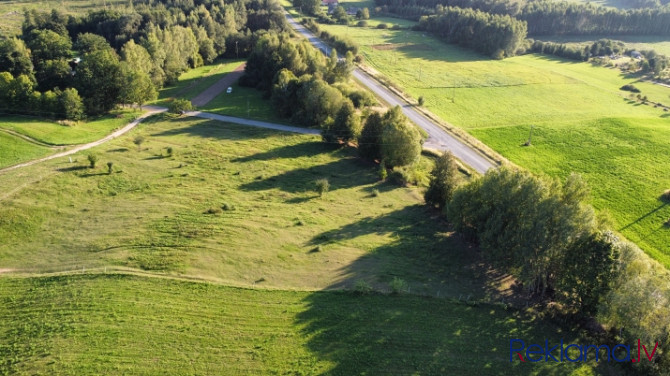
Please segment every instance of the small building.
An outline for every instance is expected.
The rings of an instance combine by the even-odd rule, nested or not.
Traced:
[[[337,6],[338,4],[338,0],[322,0],[322,5],[324,6],[328,6],[330,7],[332,5]]]
[[[643,57],[643,55],[638,51],[632,51],[630,54],[631,57],[637,59],[642,59]]]

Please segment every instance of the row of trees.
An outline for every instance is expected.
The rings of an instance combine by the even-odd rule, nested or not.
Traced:
[[[443,9],[441,13],[434,15],[421,17],[418,28],[432,33],[450,43],[457,43],[498,59],[508,56],[513,56],[526,38],[526,23],[509,16],[492,14],[466,8],[448,7]]]
[[[574,60],[586,61],[592,57],[599,57],[623,54],[630,56],[634,50],[627,49],[623,42],[606,39],[601,39],[590,45],[579,47],[560,43],[548,42],[544,42],[537,40],[532,42],[527,50],[529,52],[538,53],[557,56]],[[656,53],[654,50],[644,50],[639,51],[644,58],[638,65],[642,72],[659,75],[670,66],[670,60],[667,56]]]
[[[374,160],[383,161],[388,168],[412,164],[418,159],[421,149],[421,136],[416,128],[407,121],[399,106],[383,114],[365,109],[376,102],[371,94],[353,87],[348,83],[353,66],[354,55],[349,51],[343,59],[339,59],[336,50],[327,58],[304,40],[296,42],[286,33],[268,32],[259,39],[255,48],[249,57],[241,84],[258,88],[270,97],[274,107],[280,116],[306,126],[320,128],[324,142],[336,144],[358,144],[362,156]]]
[[[515,276],[531,295],[552,299],[579,316],[594,317],[615,330],[612,340],[618,343],[635,343],[638,338],[645,344],[660,342],[653,362],[636,365],[643,368],[645,374],[664,374],[670,364],[670,352],[663,350],[663,345],[670,340],[670,275],[667,270],[647,256],[634,245],[619,239],[595,218],[593,210],[587,203],[588,188],[578,175],[571,175],[563,183],[537,178],[528,172],[505,168],[490,171],[484,176],[461,186],[455,159],[448,152],[437,160],[431,175],[431,183],[425,194],[427,204],[441,208],[456,230],[467,239],[476,243],[493,265]]]
[[[228,4],[206,0],[195,4],[191,2],[172,2],[140,3],[125,12],[101,10],[82,17],[67,16],[55,10],[50,12],[26,11],[21,37],[0,41],[0,72],[8,72],[15,79],[25,75],[33,85],[22,85],[27,91],[18,97],[42,97],[41,93],[72,93],[66,89],[74,89],[82,97],[86,114],[93,115],[108,111],[118,104],[142,104],[156,97],[157,90],[167,83],[172,83],[186,70],[210,62],[229,51],[229,55],[238,56],[248,54],[259,35],[266,29],[282,29],[286,27],[282,9],[275,0],[237,0]],[[48,107],[36,107],[10,99],[3,101],[6,111],[39,112]],[[61,111],[48,111],[56,116],[73,118]],[[77,63],[71,59],[75,56],[81,60]]]
[[[517,2],[506,0],[376,0],[376,4],[385,12],[390,12],[407,18],[416,19],[425,15],[432,15],[441,13],[445,7],[453,7],[470,8],[493,14],[508,15],[527,22],[528,34],[533,35],[591,35],[595,34],[622,35],[670,35],[670,8],[666,7],[621,10],[612,8],[574,2],[543,0],[539,1]]]
[[[316,35],[322,40],[333,46],[339,53],[344,54],[350,52],[355,55],[357,55],[359,51],[359,45],[354,41],[351,38],[339,36],[320,29],[318,24],[312,18],[304,18],[301,23]]]

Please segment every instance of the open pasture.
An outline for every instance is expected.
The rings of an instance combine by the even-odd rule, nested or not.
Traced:
[[[427,109],[446,121],[466,130],[514,162],[537,173],[563,178],[572,172],[581,173],[592,187],[595,207],[601,211],[609,213],[613,228],[637,243],[656,259],[670,267],[670,227],[663,224],[670,218],[670,206],[658,199],[670,186],[670,179],[662,170],[670,161],[670,144],[667,137],[670,126],[670,112],[629,98],[630,93],[618,89],[625,84],[634,84],[651,101],[670,106],[670,89],[639,80],[639,76],[625,74],[617,70],[579,62],[532,54],[500,60],[493,60],[457,46],[443,43],[426,34],[407,30],[387,30],[329,25],[321,25],[328,32],[348,35],[358,41],[367,64],[385,76],[414,98],[424,96]],[[529,137],[533,126],[532,147],[522,147]],[[396,45],[400,48],[379,49],[373,47],[387,44]],[[422,48],[406,48],[416,44]]]

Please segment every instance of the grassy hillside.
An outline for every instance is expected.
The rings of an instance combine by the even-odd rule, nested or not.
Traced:
[[[632,83],[653,101],[670,105],[670,89],[639,81],[639,77],[626,75],[616,70],[539,55],[528,55],[495,61],[456,46],[442,43],[427,35],[407,30],[394,31],[331,25],[322,28],[335,33],[347,34],[359,42],[367,64],[388,77],[414,98],[424,96],[428,109],[447,121],[467,130],[514,162],[535,172],[563,178],[573,171],[583,174],[593,190],[595,207],[611,214],[614,228],[644,248],[647,252],[670,267],[670,229],[662,224],[670,217],[670,206],[658,200],[662,192],[670,187],[670,178],[661,169],[670,163],[670,145],[667,141],[667,129],[670,113],[629,100],[628,93],[618,90],[622,85]],[[533,147],[525,148],[520,146],[529,138],[530,126],[534,126]]]
[[[18,279],[0,277],[0,374],[24,375],[105,374],[162,375],[168,370],[171,374],[244,375],[290,374],[295,375],[413,374],[430,375],[458,374],[497,375],[515,374],[588,375],[592,370],[586,366],[579,367],[567,362],[561,364],[509,362],[509,338],[522,338],[528,343],[542,343],[546,337],[553,343],[580,341],[576,334],[536,320],[523,313],[491,305],[473,306],[444,300],[409,296],[358,295],[338,292],[300,292],[239,289],[208,284],[118,275],[84,276]]]
[[[376,166],[361,162],[352,149],[341,149],[322,143],[318,136],[298,135],[188,118],[169,120],[151,119],[127,135],[90,151],[99,156],[98,168],[87,169],[86,152],[72,156],[77,162],[70,165],[67,158],[0,175],[0,192],[25,187],[8,197],[0,210],[0,266],[38,272],[109,266],[137,268],[166,273],[189,275],[233,284],[315,289],[350,286],[361,278],[380,288],[388,288],[388,282],[398,275],[408,281],[413,291],[454,296],[463,293],[484,296],[483,271],[473,254],[462,252],[463,244],[434,219],[423,205],[420,192],[379,181]],[[319,198],[313,182],[323,177],[330,181],[330,191]],[[147,139],[139,148],[132,142],[138,135]],[[108,175],[106,163],[113,162],[114,173]],[[173,157],[167,157],[166,147],[174,149]],[[423,160],[424,169],[430,169],[430,161]]]
[[[111,114],[95,118],[85,122],[81,122],[73,126],[65,126],[51,120],[43,120],[38,118],[8,115],[0,117],[0,128],[7,129],[24,135],[43,143],[53,145],[60,145],[81,144],[91,142],[102,138],[116,129],[119,128],[133,120],[139,113],[139,111],[115,111]]]
[[[0,131],[0,153],[0,168],[10,166],[24,161],[41,157],[47,155],[51,152],[49,148],[31,143],[14,135],[5,133]]]

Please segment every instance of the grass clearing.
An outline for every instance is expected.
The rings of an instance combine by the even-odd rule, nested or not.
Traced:
[[[13,115],[4,116],[0,117],[0,128],[7,129],[24,135],[43,143],[53,145],[64,145],[81,144],[91,142],[103,138],[114,130],[120,128],[133,120],[139,113],[139,111],[127,110],[118,110],[111,113],[85,122],[81,122],[74,126],[67,126],[58,124],[57,122],[43,119]]]
[[[0,342],[0,373],[18,375],[47,374],[114,374],[159,375],[168,369],[174,374],[258,375],[271,374],[407,374],[440,375],[445,374],[514,375],[593,375],[590,365],[509,362],[509,338],[522,338],[528,343],[559,343],[561,338],[567,343],[580,342],[578,334],[538,320],[524,313],[494,305],[473,306],[446,300],[412,296],[356,295],[351,293],[251,290],[172,280],[122,275],[84,275],[70,277],[0,278],[0,336],[12,342]]]
[[[51,151],[49,148],[31,143],[16,136],[9,134],[0,131],[0,168],[10,166],[24,161],[41,157],[48,155]]]
[[[191,100],[199,94],[211,86],[228,73],[232,71],[245,61],[241,59],[228,60],[230,59],[221,59],[211,64],[192,69],[180,75],[179,80],[171,86],[167,86],[160,90],[158,99],[151,104],[162,106],[167,106],[169,102],[168,99],[173,97]]]
[[[535,172],[563,178],[573,171],[582,174],[592,187],[596,209],[610,213],[614,223],[613,227],[666,265],[670,267],[670,230],[662,225],[670,216],[670,207],[657,199],[670,183],[662,168],[670,163],[670,147],[666,140],[670,113],[628,99],[628,93],[618,89],[625,84],[634,84],[652,101],[670,105],[670,89],[640,81],[640,76],[625,74],[617,70],[541,55],[525,55],[497,61],[458,47],[440,42],[429,35],[408,30],[383,30],[332,25],[321,25],[328,32],[343,35],[347,33],[360,44],[366,63],[389,78],[414,98],[424,96],[427,109],[449,122],[465,129],[512,161]],[[528,138],[533,125],[533,147],[525,148],[521,146]],[[387,45],[397,48],[372,48]]]
[[[187,275],[239,286],[258,285],[279,288],[317,289],[353,286],[361,278],[379,289],[387,289],[392,277],[401,276],[408,281],[412,291],[453,296],[469,294],[480,297],[498,293],[483,282],[489,270],[480,266],[476,253],[462,252],[464,245],[441,225],[422,204],[421,192],[410,188],[400,188],[377,179],[377,166],[361,162],[351,149],[334,148],[321,142],[318,136],[292,134],[190,118],[173,119],[158,117],[147,120],[126,135],[101,146],[72,156],[77,162],[70,164],[67,157],[0,175],[0,191],[9,192],[25,184],[24,188],[8,197],[0,211],[0,265],[33,273],[108,266],[128,267],[176,275]],[[331,189],[321,198],[316,191],[315,180],[327,178]],[[89,169],[86,154],[97,153],[99,168]],[[137,135],[146,138],[140,147],[132,143]],[[108,175],[106,162],[113,162],[114,172]],[[167,157],[167,147],[173,148],[173,157]],[[430,170],[430,161],[421,164]],[[46,176],[35,183],[35,176]]]

